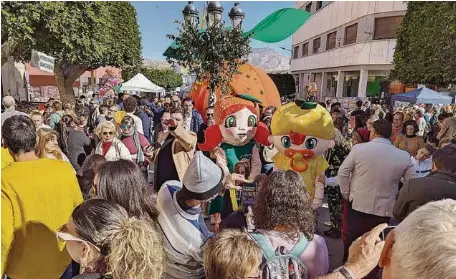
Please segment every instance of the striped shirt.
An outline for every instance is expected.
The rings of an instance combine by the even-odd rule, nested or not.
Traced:
[[[165,278],[170,279],[192,279],[205,278],[205,274],[203,266],[203,247],[207,240],[214,235],[206,227],[199,207],[195,208],[183,209],[179,204],[176,198],[176,193],[183,187],[180,181],[166,181],[161,188],[157,197],[157,206],[160,213],[158,220],[162,233],[164,246],[167,257],[167,261],[165,267]]]

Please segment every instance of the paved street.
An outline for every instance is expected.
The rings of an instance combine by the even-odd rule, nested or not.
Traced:
[[[322,207],[317,211],[318,219],[317,233],[325,238],[329,253],[329,257],[330,271],[342,265],[344,250],[343,246],[342,239],[336,239],[328,238],[324,236],[323,232],[329,228],[323,224],[329,220],[329,213],[326,202],[323,207]]]

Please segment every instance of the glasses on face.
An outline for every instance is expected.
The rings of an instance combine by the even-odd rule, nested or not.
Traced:
[[[109,132],[103,132],[103,135],[106,135],[104,136],[108,135],[112,135],[115,133],[111,131]]]
[[[132,128],[132,126],[130,125],[124,124],[119,127],[123,130],[128,130]]]
[[[90,242],[76,237],[68,233],[67,225],[65,224],[57,230],[56,234],[57,240],[61,242],[74,241],[85,243],[87,243],[91,245],[93,247],[99,252],[100,252],[100,248],[97,247],[97,246]]]
[[[209,117],[213,117],[214,115],[214,113],[207,113],[206,116]]]

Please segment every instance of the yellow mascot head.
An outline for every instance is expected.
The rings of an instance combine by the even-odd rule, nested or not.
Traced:
[[[298,172],[303,172],[307,170],[308,166],[308,160],[321,155],[325,153],[327,149],[331,148],[335,145],[333,139],[334,127],[331,116],[327,110],[316,103],[296,100],[294,103],[288,103],[277,110],[273,116],[271,124],[271,141],[280,153],[286,157],[290,168]]]

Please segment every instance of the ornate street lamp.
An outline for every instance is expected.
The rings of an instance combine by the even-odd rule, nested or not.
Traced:
[[[188,4],[185,6],[183,11],[182,11],[184,18],[186,24],[190,24],[193,26],[197,26],[199,22],[198,11],[194,5],[193,6],[193,1],[188,1]]]
[[[222,20],[223,7],[221,5],[220,1],[210,1],[207,8],[207,17],[208,27],[212,26],[215,22],[221,22]]]
[[[238,28],[242,28],[242,24],[245,14],[239,6],[239,2],[235,2],[233,7],[228,15],[229,15],[233,29]]]

